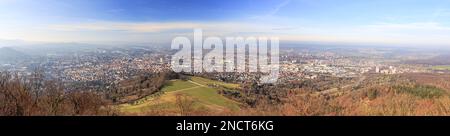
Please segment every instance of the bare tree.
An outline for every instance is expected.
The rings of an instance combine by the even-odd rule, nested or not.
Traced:
[[[39,71],[29,79],[21,77],[17,74],[12,74],[8,72],[0,72],[0,115],[7,116],[24,116],[47,115],[110,115],[115,112],[108,111],[111,110],[101,95],[94,92],[79,91],[66,93],[61,82],[50,80],[45,80],[44,76],[37,76],[39,75],[44,75],[38,73],[43,71]]]
[[[193,110],[193,106],[195,102],[195,100],[194,100],[188,96],[184,94],[179,93],[177,94],[176,95],[176,104],[179,110],[181,115],[183,116],[190,115],[190,114]]]

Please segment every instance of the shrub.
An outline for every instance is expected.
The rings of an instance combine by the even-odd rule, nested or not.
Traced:
[[[369,100],[375,100],[373,99],[377,98],[378,94],[378,91],[375,89],[371,89],[367,91],[366,96],[367,96]]]
[[[395,88],[397,92],[401,93],[405,93],[409,94],[422,98],[437,98],[443,96],[445,93],[445,91],[436,87],[432,86],[424,85],[416,85],[414,86],[396,86]]]

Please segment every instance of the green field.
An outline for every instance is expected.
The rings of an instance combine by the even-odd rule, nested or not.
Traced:
[[[433,66],[432,69],[435,70],[450,70],[450,65],[441,65],[437,66]]]
[[[218,111],[229,110],[233,111],[235,110],[239,110],[239,103],[229,99],[217,93],[218,88],[237,88],[240,86],[237,84],[233,84],[216,81],[198,77],[192,77],[191,80],[186,81],[180,80],[172,80],[167,83],[162,89],[163,93],[159,96],[149,96],[139,101],[135,104],[125,104],[119,105],[120,110],[125,113],[144,113],[147,111],[156,110],[160,110],[168,112],[177,112],[176,97],[179,93],[190,97],[195,101],[193,105],[194,109],[199,110]]]
[[[211,85],[216,85],[227,88],[231,89],[235,89],[239,87],[239,85],[237,84],[228,83],[212,80],[204,78],[198,77],[192,77],[191,80],[195,82],[206,86]]]
[[[165,87],[161,90],[165,92],[170,92],[178,90],[190,88],[198,86],[198,85],[195,84],[190,82],[179,80],[173,80],[169,82],[164,86]]]

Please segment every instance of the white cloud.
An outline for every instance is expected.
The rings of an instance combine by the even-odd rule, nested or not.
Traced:
[[[433,22],[417,22],[415,23],[405,23],[401,24],[397,23],[381,23],[373,25],[368,25],[367,27],[368,29],[377,30],[383,30],[381,31],[390,30],[404,30],[409,31],[413,30],[418,31],[416,30],[425,31],[450,31],[450,27],[446,27],[441,25],[441,24]]]
[[[278,18],[275,15],[283,8],[288,5],[291,1],[292,0],[284,0],[284,1],[275,6],[274,8],[267,13],[265,13],[262,15],[254,16],[250,18],[252,19],[269,19]]]
[[[185,30],[189,29],[200,28],[205,30],[225,32],[251,32],[268,31],[275,27],[275,26],[256,24],[244,23],[226,22],[227,23],[219,22],[201,23],[185,22],[158,23],[146,22],[148,23],[137,23],[115,22],[98,22],[96,23],[90,23],[72,24],[52,25],[48,28],[52,30],[63,31],[123,31],[139,33],[157,33],[166,31],[181,30]]]
[[[414,45],[450,45],[450,27],[445,26],[439,23],[431,22],[417,22],[413,23],[378,23],[378,24],[362,26],[353,28],[349,33],[353,33],[353,37],[361,37],[361,40],[365,38],[369,41],[383,43],[407,44]],[[352,37],[352,34],[347,36]]]
[[[276,6],[267,16],[272,16],[276,14],[284,7],[290,3],[290,0],[286,0],[281,3],[277,5]]]
[[[280,28],[281,26],[252,23],[236,22],[170,22],[166,23],[154,22],[144,22],[140,23],[126,22],[93,22],[91,23],[72,23],[48,25],[38,25],[31,27],[30,26],[0,27],[4,31],[0,31],[0,38],[7,39],[20,39],[28,41],[53,42],[113,42],[117,41],[124,42],[167,42],[176,36],[190,36],[194,28],[202,28],[205,36],[217,36],[221,37],[232,36],[260,36],[275,32],[274,28]]]
[[[450,28],[439,23],[427,22],[405,23],[379,23],[371,25],[357,26],[307,26],[291,24],[279,25],[262,22],[169,22],[165,23],[157,22],[144,22],[140,23],[126,22],[95,22],[93,23],[79,23],[61,24],[46,26],[40,26],[34,29],[20,28],[22,29],[4,28],[0,34],[0,38],[9,39],[20,39],[37,41],[76,42],[118,41],[131,42],[167,42],[176,36],[191,36],[193,28],[202,28],[205,36],[217,36],[221,37],[236,36],[255,36],[278,37],[283,41],[304,41],[327,42],[360,43],[402,44],[425,45],[431,44],[450,45]]]

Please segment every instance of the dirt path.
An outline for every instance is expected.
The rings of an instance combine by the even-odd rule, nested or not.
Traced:
[[[204,85],[193,81],[192,80],[188,80],[188,82],[198,85],[204,87],[208,87]]]

